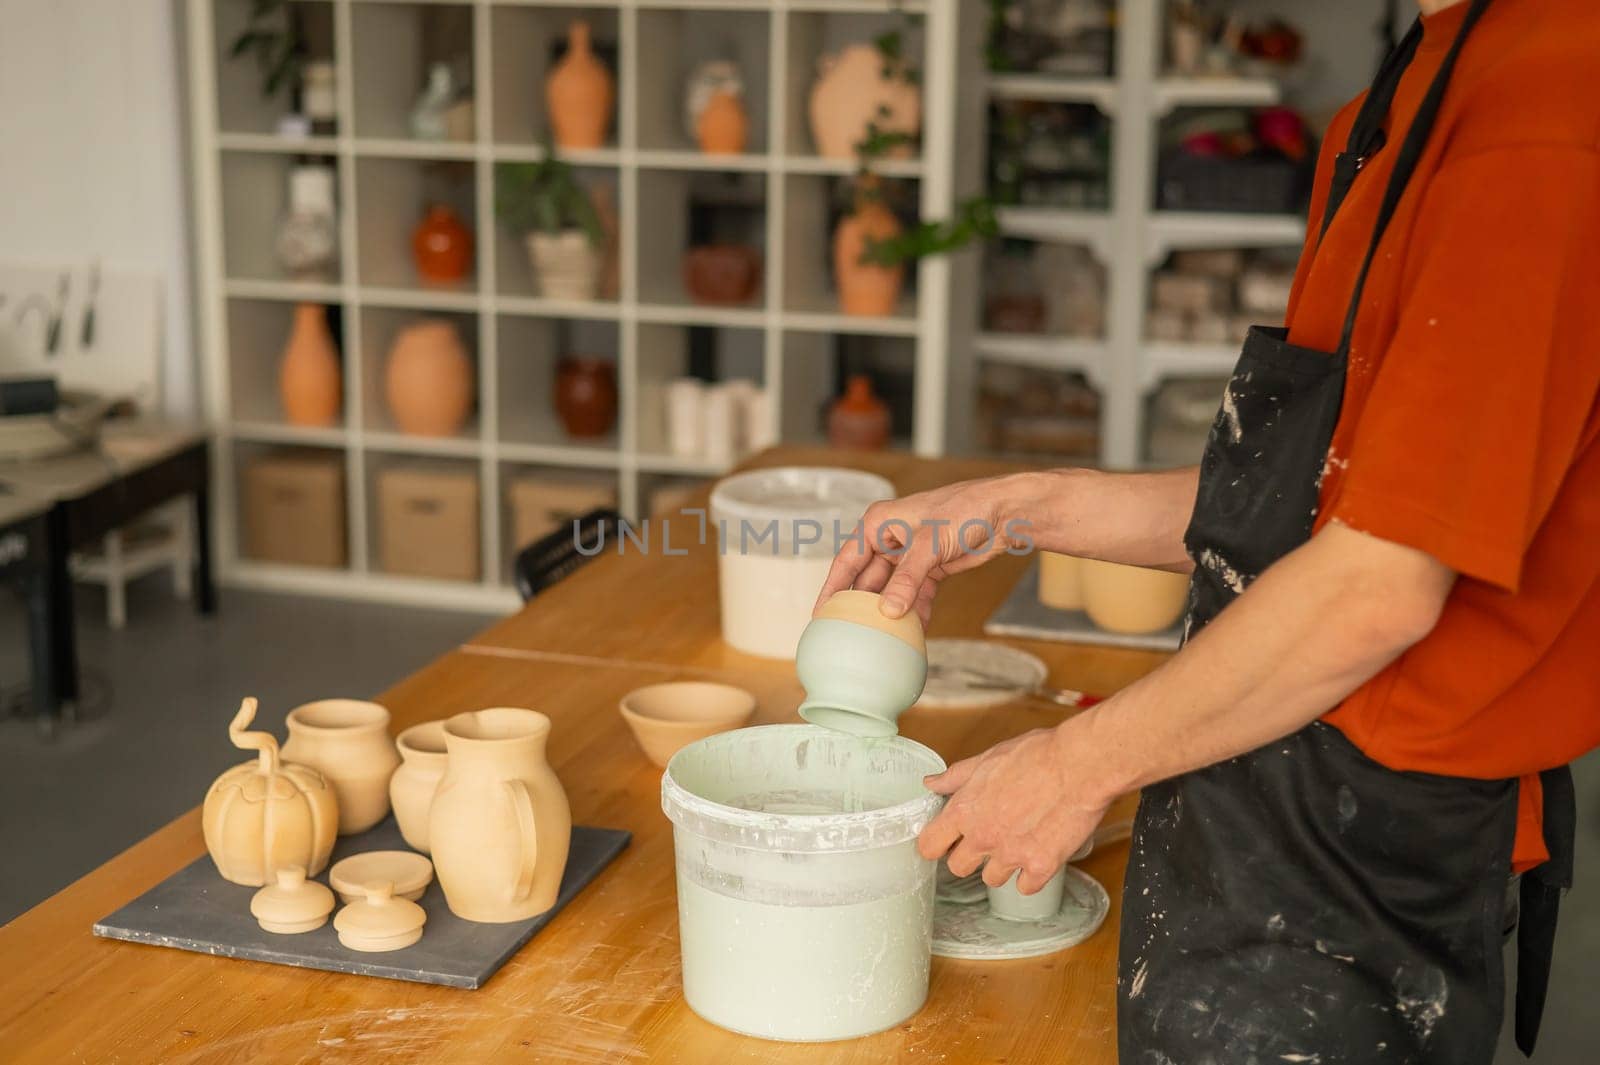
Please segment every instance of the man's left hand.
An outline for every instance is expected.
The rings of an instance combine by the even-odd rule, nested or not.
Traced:
[[[983,882],[1000,887],[1019,869],[1018,889],[1025,895],[1037,892],[1094,833],[1110,801],[1092,797],[1069,769],[1069,746],[1077,737],[1066,727],[1035,730],[997,745],[926,780],[929,790],[951,797],[941,812],[921,833],[918,846],[922,856],[934,860],[949,852],[947,865],[956,876],[965,876],[984,866]]]

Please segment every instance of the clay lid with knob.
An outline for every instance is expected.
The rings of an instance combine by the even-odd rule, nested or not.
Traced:
[[[400,949],[420,940],[427,913],[417,903],[395,896],[393,883],[367,884],[365,897],[344,907],[334,918],[334,925],[342,945],[349,949],[364,952],[382,952]]]
[[[276,869],[273,881],[256,892],[252,898],[250,909],[263,930],[278,934],[296,934],[313,931],[325,924],[334,904],[334,896],[329,888],[318,882],[307,880],[305,867],[294,866]]]
[[[816,611],[816,618],[846,621],[862,625],[895,637],[922,654],[926,653],[925,634],[920,620],[913,610],[898,618],[890,618],[882,613],[880,607],[882,599],[880,594],[854,589],[837,592]]]

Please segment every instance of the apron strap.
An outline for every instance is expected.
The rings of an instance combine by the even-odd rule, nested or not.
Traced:
[[[1515,1002],[1515,1042],[1524,1055],[1532,1057],[1546,1000],[1560,902],[1563,892],[1572,886],[1575,844],[1576,813],[1574,784],[1570,767],[1564,766],[1541,773],[1543,800],[1543,832],[1550,860],[1522,875],[1520,890],[1520,915],[1517,933],[1517,982]]]
[[[1408,33],[1385,57],[1351,128],[1344,150],[1337,155],[1319,236],[1319,242],[1342,204],[1356,176],[1370,157],[1383,148],[1387,139],[1383,126],[1404,71],[1409,67],[1422,38],[1422,23],[1419,19],[1414,21]]]
[[[1386,188],[1372,236],[1360,268],[1345,319],[1337,352],[1340,357],[1347,356],[1366,280],[1377,249],[1429,139],[1457,59],[1469,34],[1492,0],[1473,0],[1458,32],[1425,95],[1400,147],[1393,172]]]

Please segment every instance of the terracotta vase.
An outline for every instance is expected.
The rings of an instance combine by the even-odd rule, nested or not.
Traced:
[[[819,154],[827,158],[853,159],[870,123],[883,132],[902,132],[916,137],[921,127],[921,92],[917,85],[906,78],[873,44],[854,44],[834,56],[823,56],[819,62],[819,75],[809,98],[809,117],[813,139]],[[911,154],[908,145],[897,148],[889,154],[900,156]]]
[[[601,251],[583,230],[575,229],[556,233],[534,232],[527,235],[527,244],[539,295],[551,299],[578,301],[592,301],[599,291],[605,263]]]
[[[391,416],[403,432],[425,436],[449,436],[458,433],[470,412],[475,394],[472,363],[453,323],[440,319],[425,319],[401,330],[388,353],[385,377],[385,393]]]
[[[544,754],[551,723],[545,715],[527,709],[495,708],[455,715],[444,723],[449,764],[431,805],[429,831],[436,876],[451,912],[465,920],[494,923],[524,920],[548,910],[555,902],[570,847],[571,817],[566,795]]]
[[[441,204],[433,204],[413,232],[412,246],[415,266],[419,279],[428,284],[453,284],[464,280],[471,272],[473,249],[472,233],[451,208]]]
[[[758,249],[742,245],[717,244],[692,247],[684,255],[683,274],[686,291],[696,303],[714,305],[737,305],[747,303],[757,295],[762,278],[762,256]]]
[[[870,379],[863,374],[849,378],[846,391],[831,407],[828,417],[828,438],[831,446],[850,450],[875,450],[885,448],[889,443],[891,421],[889,409],[873,392]]]
[[[290,711],[287,717],[288,740],[283,749],[285,759],[318,769],[331,783],[338,798],[340,835],[348,835],[364,831],[381,821],[389,811],[389,781],[401,761],[388,732],[390,712],[380,704],[350,699],[328,699],[305,704]]]
[[[727,92],[715,92],[698,115],[695,128],[696,138],[703,153],[715,155],[744,153],[748,140],[749,120],[741,99],[737,95]]]
[[[858,195],[853,213],[843,218],[835,231],[833,245],[835,276],[842,312],[849,315],[882,317],[893,314],[899,301],[905,278],[905,264],[886,266],[863,262],[862,257],[870,241],[880,241],[899,236],[902,226],[892,211],[870,191],[871,186],[864,183]]]
[[[614,366],[610,360],[585,357],[566,357],[558,361],[554,395],[555,409],[567,433],[575,438],[590,438],[602,436],[611,429],[617,413],[618,397]]]
[[[428,816],[437,786],[445,771],[447,761],[443,721],[433,721],[413,726],[401,732],[396,741],[402,764],[391,777],[389,788],[391,805],[402,836],[409,847],[429,855]]]
[[[567,52],[547,77],[545,88],[547,108],[556,144],[563,149],[595,149],[604,145],[610,124],[615,95],[614,81],[610,73],[593,51],[590,25],[582,19],[573,21],[569,30]]]
[[[327,324],[326,309],[319,304],[303,303],[296,306],[293,326],[280,362],[279,383],[281,401],[286,420],[294,425],[319,427],[333,425],[339,418],[342,406],[342,380],[337,348]]]
[[[230,882],[260,888],[280,869],[299,866],[314,877],[328,865],[340,816],[334,788],[317,769],[280,760],[277,742],[269,732],[247,731],[257,712],[257,699],[245,699],[228,729],[234,746],[258,752],[258,759],[231,768],[215,779],[204,800],[202,826],[205,845],[220,875]]]

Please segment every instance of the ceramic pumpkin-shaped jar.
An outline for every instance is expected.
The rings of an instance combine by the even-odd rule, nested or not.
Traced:
[[[809,99],[809,117],[813,139],[820,156],[852,160],[871,123],[883,132],[903,133],[915,137],[921,130],[921,92],[898,61],[889,60],[872,44],[854,44],[833,56],[823,56],[819,63],[819,75]],[[909,155],[909,145],[901,145],[890,154]]]
[[[567,149],[590,149],[603,147],[609,129],[615,96],[614,79],[593,50],[590,25],[581,19],[571,23],[566,53],[547,78],[545,87],[548,113],[557,146]]]
[[[257,699],[245,699],[228,730],[235,747],[259,752],[257,760],[233,767],[217,778],[204,798],[202,830],[207,849],[222,878],[237,884],[261,887],[280,869],[299,866],[313,877],[327,867],[338,825],[337,800],[330,784],[316,769],[280,760],[276,739],[267,732],[246,730],[257,712]]]
[[[472,363],[454,325],[444,319],[426,319],[402,329],[389,351],[385,374],[385,391],[390,414],[403,432],[424,436],[451,436],[459,431],[469,414],[475,397]]]
[[[858,316],[886,316],[893,313],[899,301],[904,282],[905,268],[903,264],[888,266],[862,261],[870,242],[887,240],[899,235],[904,229],[893,212],[883,204],[875,183],[864,178],[859,185],[853,213],[841,219],[834,235],[833,252],[836,284],[843,313]]]

